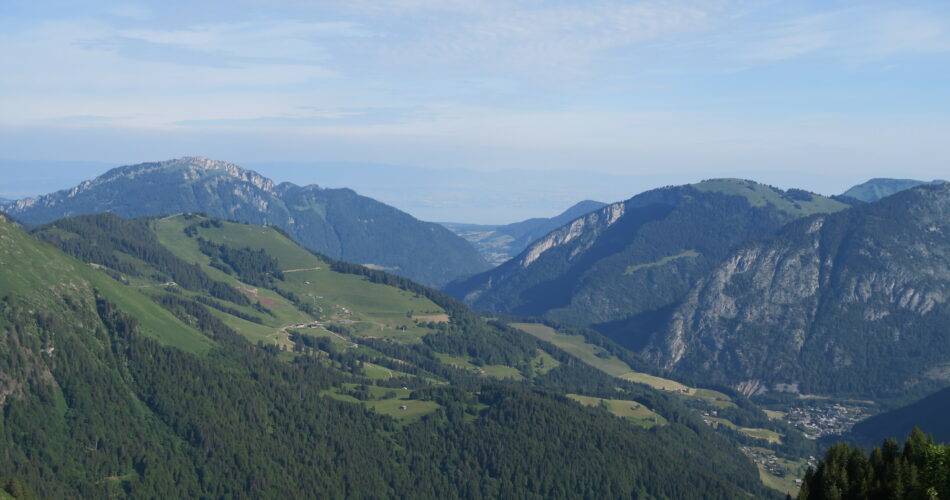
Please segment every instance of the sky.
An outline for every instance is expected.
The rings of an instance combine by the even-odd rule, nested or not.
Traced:
[[[15,198],[67,187],[112,166],[188,156],[205,156],[249,166],[278,180],[327,185],[340,181],[425,219],[499,223],[552,214],[584,198],[617,201],[652,187],[717,177],[740,177],[832,194],[871,177],[950,178],[950,1],[727,1],[350,0],[346,1],[261,0],[132,2],[3,0],[0,15],[0,197]]]

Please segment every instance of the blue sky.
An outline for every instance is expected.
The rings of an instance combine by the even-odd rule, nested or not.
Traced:
[[[563,186],[563,199],[545,201],[543,189],[533,207],[511,211],[511,220],[565,207],[569,198],[619,199],[656,185],[721,176],[740,176],[832,194],[872,176],[947,178],[950,139],[950,2],[740,1],[554,1],[361,0],[316,2],[267,0],[129,2],[5,0],[0,10],[0,153],[7,179],[19,161],[34,160],[36,183],[23,176],[15,188],[0,181],[0,196],[21,196],[47,187],[38,179],[80,180],[86,171],[67,162],[135,163],[189,155],[216,157],[320,185],[320,167],[334,162],[473,170],[498,180],[511,170],[574,172],[551,178],[600,177],[601,181]],[[479,220],[482,208],[421,201],[412,213],[427,219]],[[498,189],[517,199],[517,187],[499,180]],[[506,218],[500,204],[492,217]]]

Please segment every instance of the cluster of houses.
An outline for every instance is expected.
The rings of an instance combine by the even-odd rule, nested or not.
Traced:
[[[743,446],[740,450],[755,463],[760,466],[770,474],[779,477],[785,477],[790,474],[799,472],[789,470],[787,461],[781,459],[771,451],[761,448],[747,447]],[[816,468],[819,460],[814,456],[809,456],[807,462],[808,467]],[[802,480],[797,478],[795,481],[796,485],[801,486]]]
[[[312,323],[302,323],[294,324],[289,327],[294,328],[309,328],[314,329],[319,328],[323,328],[322,324],[318,322],[314,322]]]
[[[814,407],[799,407],[788,410],[786,417],[787,421],[798,428],[810,439],[817,439],[824,436],[844,434],[852,429],[853,425],[867,416],[865,410],[861,407],[838,404],[831,404],[826,406]]]

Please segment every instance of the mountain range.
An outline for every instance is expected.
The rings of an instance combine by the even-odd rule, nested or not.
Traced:
[[[200,212],[227,219],[281,228],[306,247],[330,256],[393,272],[425,284],[440,285],[452,279],[487,269],[487,263],[467,242],[438,224],[422,222],[399,210],[346,189],[325,189],[316,185],[300,186],[289,183],[278,184],[256,173],[225,162],[196,157],[188,157],[174,160],[120,167],[70,189],[34,198],[19,200],[5,207],[6,212],[26,224],[35,225],[75,215],[111,212],[124,217],[161,216],[187,212]]]
[[[950,338],[950,309],[946,305],[950,265],[949,185],[938,181],[900,190],[877,201],[852,205],[798,190],[784,191],[748,181],[719,179],[650,191],[583,216],[541,238],[516,257],[491,270],[447,285],[444,290],[478,309],[518,316],[540,316],[567,324],[588,325],[681,377],[734,387],[751,396],[769,391],[847,395],[886,399],[925,394],[950,383],[950,353],[944,347]]]
[[[695,280],[703,276],[715,266],[734,248],[748,239],[769,236],[791,220],[815,213],[844,210],[848,205],[817,195],[799,190],[786,191],[749,181],[734,179],[717,179],[690,185],[668,187],[649,191],[590,213],[554,231],[530,245],[518,256],[489,271],[448,284],[444,290],[476,308],[516,315],[537,316],[578,324],[593,325],[628,347],[638,346],[647,339],[644,335],[630,334],[629,322],[652,323],[652,318],[681,299]]]
[[[498,265],[522,252],[527,246],[559,227],[606,205],[605,203],[589,200],[584,200],[572,206],[557,216],[549,218],[534,218],[505,225],[486,225],[445,222],[441,224],[473,244],[486,259],[493,265]]]

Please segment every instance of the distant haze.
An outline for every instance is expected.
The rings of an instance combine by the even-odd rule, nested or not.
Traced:
[[[255,167],[278,180],[282,175],[267,165],[355,163],[502,173],[502,181],[453,171],[445,177],[492,190],[479,199],[441,181],[361,186],[360,173],[338,181],[425,218],[494,223],[554,214],[581,199],[619,200],[658,185],[730,176],[830,193],[874,177],[944,178],[950,153],[950,2],[936,0],[816,2],[608,0],[542,2],[525,0],[262,2],[258,0],[137,2],[4,0],[0,16],[0,153],[5,159],[101,162],[117,165],[199,155]],[[328,183],[307,168],[282,170],[294,182]],[[3,166],[0,194],[24,195],[30,187],[10,181]],[[90,177],[56,171],[55,181]]]
[[[395,165],[337,162],[331,163],[245,162],[235,161],[238,165],[256,171],[278,183],[287,181],[302,185],[315,184],[325,187],[346,187],[405,211],[422,220],[441,222],[458,222],[488,224],[504,224],[535,217],[552,217],[581,200],[592,199],[607,202],[619,201],[656,187],[697,182],[705,178],[722,177],[748,178],[783,188],[801,188],[827,195],[837,194],[868,179],[858,174],[800,176],[797,172],[779,171],[763,172],[731,171],[700,173],[613,174],[594,171],[565,170],[545,172],[523,169],[481,171],[468,169],[428,168]],[[69,188],[97,176],[120,164],[88,162],[0,160],[0,198],[18,199]],[[161,160],[165,158],[144,158],[139,161]]]

